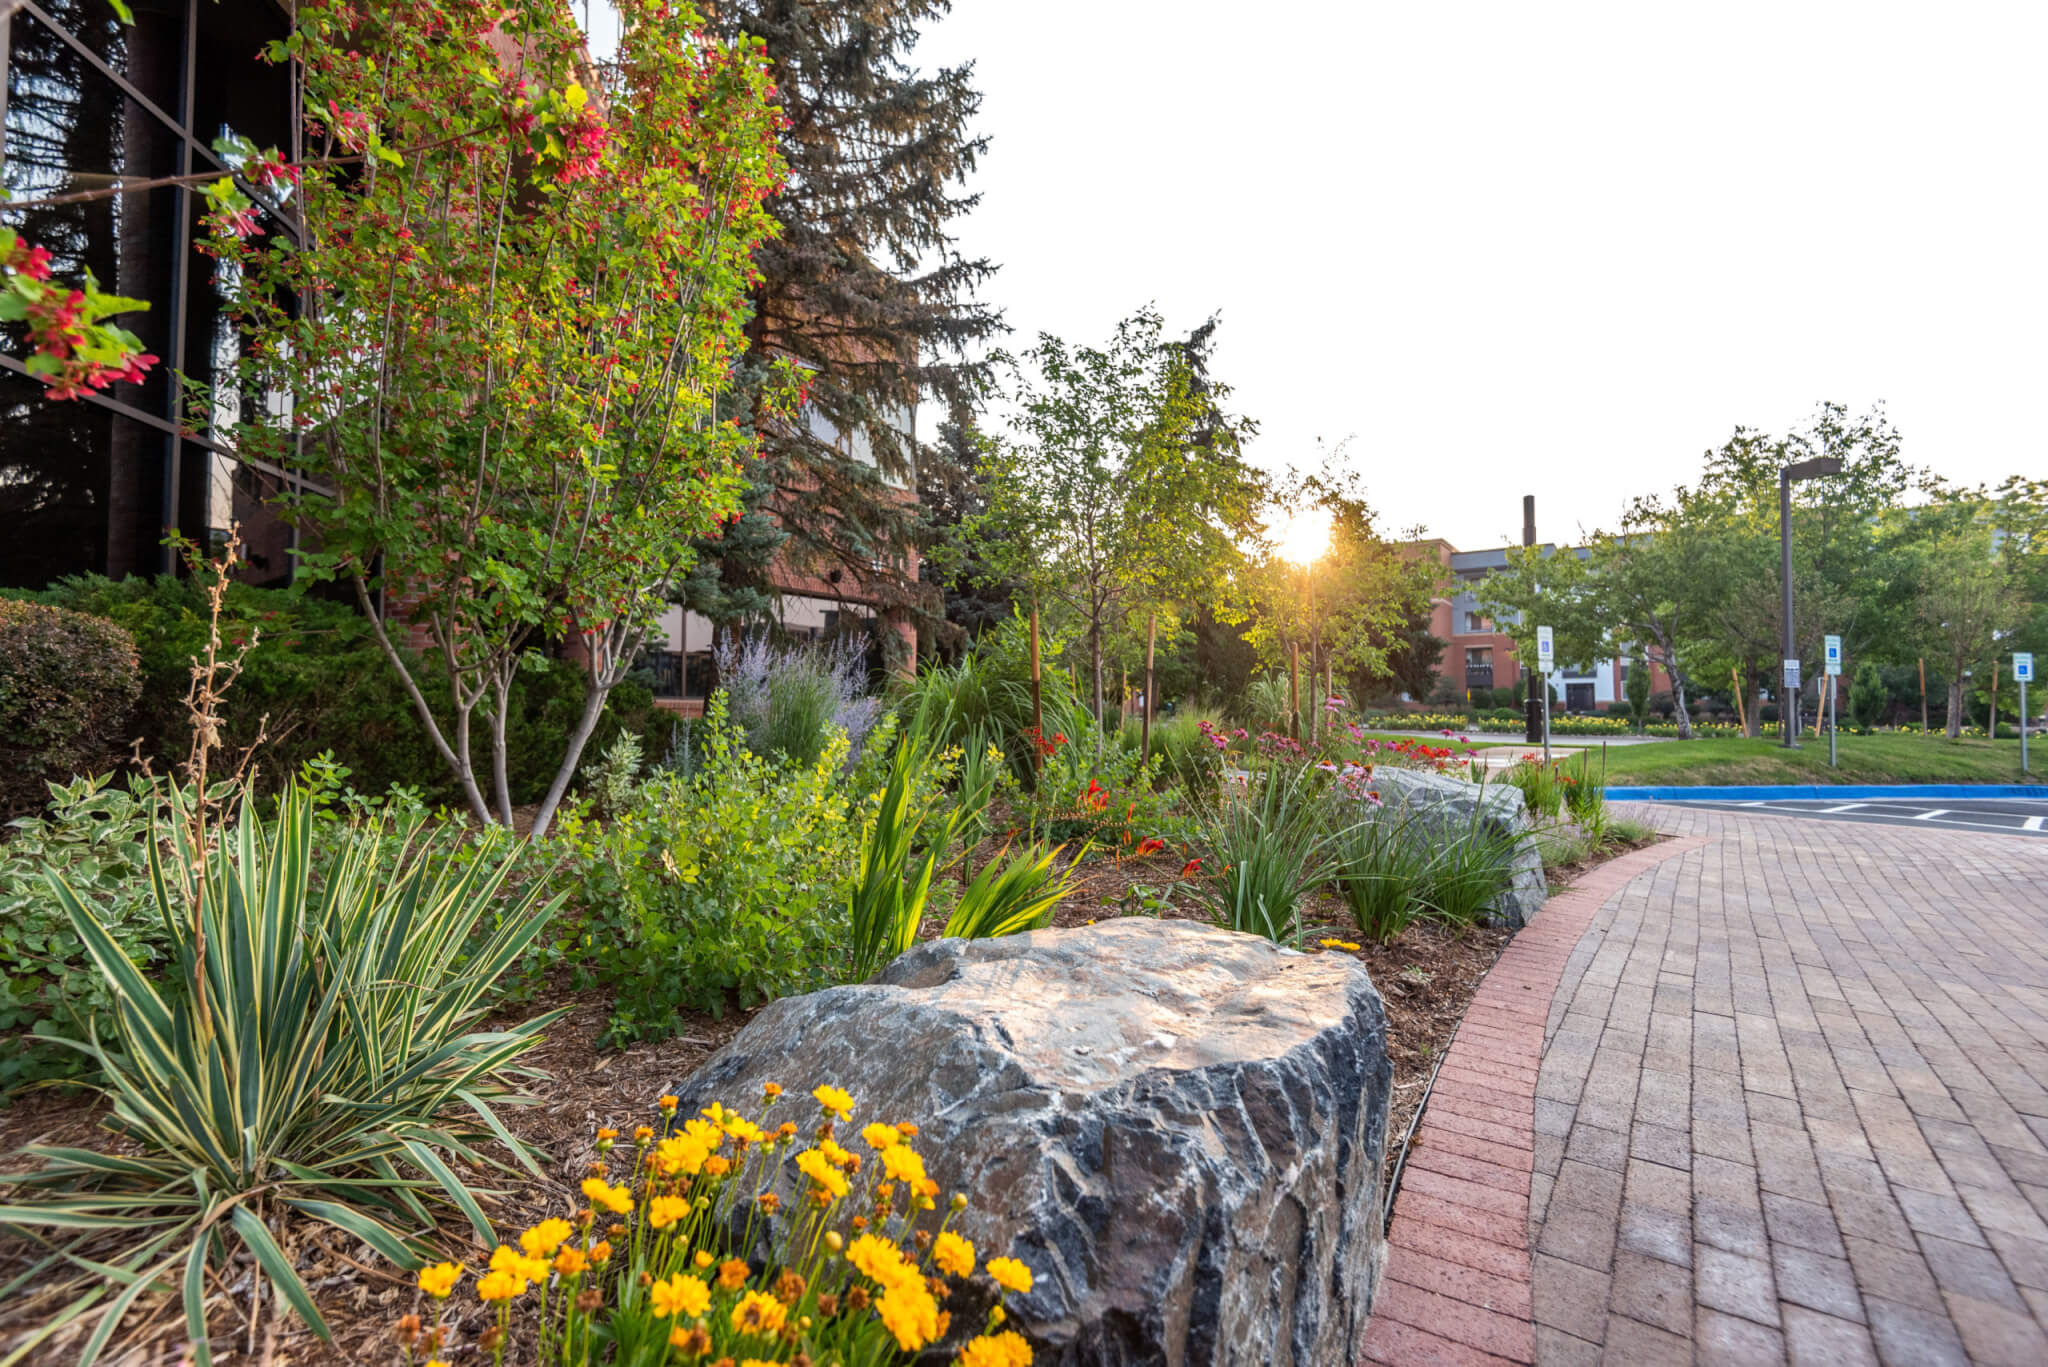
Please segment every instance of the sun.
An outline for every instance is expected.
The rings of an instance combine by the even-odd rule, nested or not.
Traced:
[[[1273,545],[1280,557],[1292,563],[1306,567],[1321,558],[1330,549],[1331,517],[1326,509],[1312,507],[1288,513],[1272,528]]]

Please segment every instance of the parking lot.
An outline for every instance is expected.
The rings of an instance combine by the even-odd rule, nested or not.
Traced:
[[[1707,808],[1779,811],[1804,817],[1841,821],[1918,826],[1962,827],[1979,832],[2000,832],[2018,835],[2048,836],[2048,800],[2017,798],[1897,798],[1853,800],[1821,799],[1715,800],[1677,800],[1666,805]]]

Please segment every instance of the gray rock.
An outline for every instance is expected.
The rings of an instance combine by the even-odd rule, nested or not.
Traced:
[[[984,941],[941,940],[913,948],[870,983],[775,1001],[678,1089],[686,1114],[715,1100],[746,1106],[771,1081],[798,1095],[821,1083],[843,1087],[857,1100],[854,1122],[914,1120],[923,1128],[917,1144],[943,1193],[966,1192],[973,1204],[956,1223],[985,1257],[1012,1254],[1034,1269],[1035,1289],[1010,1307],[1042,1364],[1347,1364],[1357,1361],[1384,1257],[1382,1181],[1390,1082],[1384,1007],[1363,966],[1347,955],[1302,955],[1257,938],[1191,922],[1134,918]],[[956,1324],[979,1325],[987,1302],[952,1306]]]
[[[1482,825],[1496,833],[1519,838],[1512,882],[1490,909],[1485,924],[1519,930],[1541,907],[1549,894],[1540,851],[1530,833],[1532,829],[1521,790],[1506,782],[1477,783],[1430,771],[1382,766],[1374,771],[1371,780],[1389,811],[1417,818],[1437,838],[1470,827],[1476,808]]]

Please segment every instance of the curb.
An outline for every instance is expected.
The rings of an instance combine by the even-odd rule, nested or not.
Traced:
[[[2015,798],[2048,799],[2048,784],[1948,784],[1860,785],[1773,785],[1609,787],[1604,790],[1606,799],[1618,801],[1760,801],[1798,799],[1822,799],[1865,800],[1883,798]]]

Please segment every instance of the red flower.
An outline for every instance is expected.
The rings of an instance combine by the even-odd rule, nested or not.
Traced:
[[[1198,875],[1201,869],[1202,859],[1198,857],[1187,861],[1180,873],[1180,877],[1185,878]]]
[[[1165,848],[1165,843],[1163,839],[1155,838],[1148,838],[1139,842],[1134,852],[1136,857],[1144,857],[1155,853]]]

